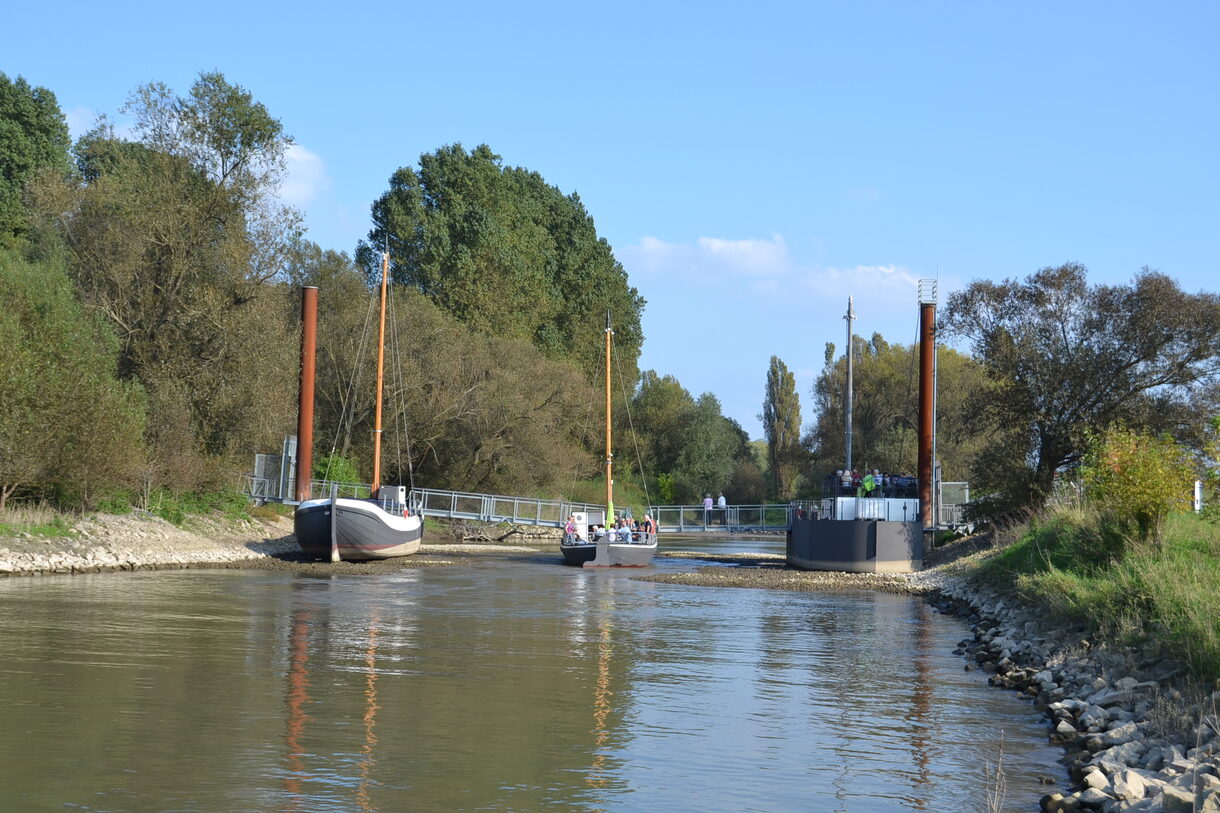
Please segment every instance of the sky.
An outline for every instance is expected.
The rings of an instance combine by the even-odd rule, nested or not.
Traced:
[[[304,212],[308,240],[349,254],[370,228],[369,210],[395,170],[446,144],[489,145],[508,166],[526,166],[566,193],[576,192],[645,300],[642,368],[673,375],[693,394],[714,393],[726,414],[758,439],[769,359],[776,355],[795,373],[805,424],[813,420],[811,389],[830,341],[843,353],[847,296],[854,297],[857,334],[910,345],[916,339],[918,279],[937,279],[940,302],[975,279],[1013,280],[1071,260],[1087,266],[1091,283],[1126,283],[1145,266],[1167,273],[1189,292],[1220,290],[1220,2],[794,2],[438,3],[116,3],[10,4],[3,15],[0,71],[54,91],[75,137],[103,113],[122,125],[121,106],[136,87],[157,80],[184,95],[200,72],[218,70],[263,103],[294,140],[281,199]]]

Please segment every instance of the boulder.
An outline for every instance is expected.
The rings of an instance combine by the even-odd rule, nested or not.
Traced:
[[[1146,784],[1140,774],[1130,769],[1124,769],[1116,773],[1112,778],[1111,782],[1112,788],[1111,792],[1118,798],[1133,801],[1143,799],[1146,792]]]

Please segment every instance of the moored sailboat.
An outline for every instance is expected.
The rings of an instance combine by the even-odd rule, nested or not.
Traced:
[[[608,311],[605,332],[605,441],[606,513],[600,517],[593,512],[574,515],[575,532],[565,534],[560,547],[566,564],[581,565],[585,567],[622,566],[636,567],[650,565],[657,549],[657,535],[654,530],[614,529],[614,521],[611,404],[611,343],[613,332]],[[599,521],[602,526],[600,533],[594,531]]]
[[[370,499],[338,497],[336,493],[321,499],[307,499],[299,503],[294,515],[294,533],[303,553],[314,558],[351,561],[393,558],[416,553],[420,547],[423,531],[422,517],[408,514],[405,488],[383,489],[380,484],[385,323],[389,252],[383,254],[377,363],[372,493]],[[305,394],[313,389],[311,381],[308,387],[302,386],[302,413],[306,413]],[[298,466],[298,477],[309,478],[308,466]],[[301,446],[313,441],[299,431],[302,436]],[[302,367],[312,372],[312,359]],[[383,499],[384,491],[392,492]],[[307,409],[312,414],[312,404]]]

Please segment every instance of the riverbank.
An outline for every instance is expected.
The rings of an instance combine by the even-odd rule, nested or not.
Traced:
[[[26,532],[0,537],[0,576],[39,576],[122,571],[209,568],[275,569],[334,574],[388,572],[409,568],[459,564],[464,557],[492,551],[503,553],[534,553],[536,548],[507,544],[424,544],[419,555],[375,562],[319,562],[303,559],[293,535],[292,521],[284,517],[262,517],[254,519],[237,519],[220,516],[192,516],[180,527],[147,512],[134,511],[123,515],[99,514],[61,522],[62,532],[51,535]]]

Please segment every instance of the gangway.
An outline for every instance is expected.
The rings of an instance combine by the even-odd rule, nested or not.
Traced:
[[[509,496],[434,489],[410,489],[383,486],[379,495],[385,509],[395,513],[405,508],[412,513],[439,518],[456,519],[494,523],[508,523],[563,528],[569,515],[578,512],[598,513],[604,511],[604,506],[563,500]],[[253,500],[295,505],[293,483],[257,475],[246,475],[245,491]],[[310,483],[309,498],[328,498],[333,496],[367,499],[371,492],[370,484],[314,480]]]
[[[706,533],[717,534],[787,531],[791,524],[792,506],[785,504],[735,505],[717,506],[707,509],[702,505],[650,506],[649,514],[658,522],[658,533],[702,534]]]

